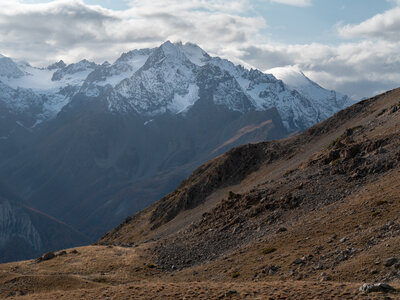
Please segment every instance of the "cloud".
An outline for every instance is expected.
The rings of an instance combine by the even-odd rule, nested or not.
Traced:
[[[341,45],[307,44],[280,44],[267,39],[265,33],[268,28],[267,22],[254,11],[251,0],[152,0],[128,0],[129,8],[125,10],[111,10],[98,6],[86,5],[82,0],[60,0],[39,4],[24,4],[16,0],[1,0],[0,5],[0,53],[14,58],[26,60],[35,65],[43,66],[60,59],[70,63],[86,58],[100,63],[105,60],[112,61],[117,58],[124,52],[134,49],[158,46],[166,40],[197,43],[212,55],[218,55],[249,67],[255,67],[262,70],[289,65],[297,65],[313,80],[325,87],[343,92],[357,99],[397,86],[400,81],[400,53],[400,40],[396,31],[396,8],[384,13],[385,18],[378,15],[357,25],[341,25],[339,29],[343,37],[366,37],[360,41],[347,41]],[[302,5],[311,4],[311,1],[298,1],[282,0],[281,3]]]
[[[260,30],[266,27],[265,19],[255,16],[243,16],[238,13],[251,7],[250,3],[244,0],[235,0],[231,1],[223,0],[190,0],[185,2],[172,0],[158,0],[148,1],[140,0],[130,1],[130,8],[124,11],[116,11],[96,6],[86,5],[82,0],[61,0],[39,4],[24,4],[18,1],[5,0],[0,3],[0,52],[13,57],[28,60],[34,64],[45,64],[58,59],[63,59],[70,62],[75,61],[83,57],[98,61],[116,59],[122,52],[138,48],[156,46],[168,39],[175,41],[179,40],[196,42],[213,52],[223,45],[229,45],[242,43],[257,35]]]
[[[372,38],[385,39],[395,41],[400,40],[400,8],[398,6],[381,14],[378,14],[366,20],[359,24],[353,25],[347,25],[339,27],[338,30],[340,35],[345,38]],[[400,1],[396,1],[399,5]]]
[[[301,7],[310,6],[312,5],[311,0],[271,0],[271,2],[279,3],[288,5]]]
[[[331,46],[319,44],[297,45],[277,45],[251,46],[241,49],[243,54],[240,58],[263,70],[288,65],[297,65],[306,75],[326,88],[330,89],[334,89],[345,93],[356,99],[360,99],[364,97],[371,96],[385,90],[397,87],[400,80],[400,55],[397,53],[400,48],[400,42],[374,41],[364,41],[360,42],[347,43],[336,46]]]

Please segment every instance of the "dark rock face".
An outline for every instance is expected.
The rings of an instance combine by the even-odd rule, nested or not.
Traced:
[[[57,62],[52,64],[46,68],[49,70],[53,70],[65,68],[67,65],[63,62],[65,61],[61,60]]]
[[[32,258],[47,250],[55,250],[88,242],[87,238],[72,228],[38,211],[23,205],[23,201],[4,185],[0,184],[0,262],[5,262]]]

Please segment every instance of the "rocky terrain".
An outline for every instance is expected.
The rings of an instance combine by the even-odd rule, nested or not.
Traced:
[[[44,255],[41,259],[0,265],[0,296],[14,298],[122,298],[175,298],[264,299],[268,297],[275,299],[399,299],[400,273],[400,221],[398,216],[400,208],[400,134],[400,88],[356,104],[298,135],[282,140],[245,145],[231,150],[198,168],[176,190],[142,211],[130,217],[103,237],[96,245]]]
[[[195,274],[201,274],[197,280],[191,275],[178,271],[166,273],[153,264],[146,253],[146,248],[140,247],[132,248],[113,246],[91,246],[67,250],[64,254],[59,253],[52,259],[40,262],[33,261],[12,263],[0,265],[0,297],[6,299],[156,299],[265,299],[265,297],[287,299],[323,299],[327,297],[331,299],[382,299],[386,297],[393,299],[398,295],[395,291],[366,293],[359,290],[360,284],[356,282],[315,281],[297,280],[283,281],[279,279],[268,279],[269,275],[265,275],[266,279],[250,280],[238,277],[232,278],[231,274],[227,274],[222,278],[216,279],[209,275],[211,270],[190,270]],[[60,265],[64,267],[60,273]],[[205,280],[201,276],[208,276]]]

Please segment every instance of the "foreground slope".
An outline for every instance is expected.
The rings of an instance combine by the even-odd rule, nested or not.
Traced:
[[[233,149],[200,167],[173,192],[143,211],[129,218],[122,224],[104,237],[100,242],[135,242],[158,236],[171,220],[189,210],[192,216],[201,207],[210,208],[208,203],[221,205],[226,203],[219,213],[226,213],[230,210],[238,212],[237,203],[243,204],[246,211],[256,209],[255,216],[262,215],[287,207],[294,208],[305,205],[312,206],[331,203],[344,198],[363,185],[380,177],[387,172],[397,168],[399,151],[396,147],[398,142],[398,89],[358,103],[297,136],[280,141],[273,141],[255,144],[250,144]],[[199,218],[204,221],[210,219],[209,212]],[[232,190],[227,197],[225,191]],[[215,218],[215,222],[220,222],[221,218]]]
[[[348,280],[372,277],[391,280],[398,277],[387,268],[371,273],[377,267],[373,264],[357,269],[357,277],[344,264],[357,264],[359,259],[365,256],[372,260],[372,247],[386,247],[380,261],[391,255],[391,249],[396,249],[399,224],[397,219],[400,190],[399,184],[400,144],[399,128],[400,90],[393,91],[358,103],[299,135],[285,140],[246,145],[232,150],[199,168],[173,192],[145,210],[131,217],[100,240],[100,244],[118,243],[133,244],[153,241],[156,245],[153,250],[158,265],[166,270],[182,269],[212,261],[241,247],[266,248],[276,249],[276,261],[279,265],[277,275],[287,278],[317,278],[321,272],[329,270],[329,276]],[[392,240],[394,244],[391,248],[387,240]]]
[[[104,297],[124,299],[143,298],[234,298],[263,299],[267,297],[297,299],[381,299],[386,296],[395,299],[400,296],[396,290],[384,295],[380,292],[367,294],[357,289],[365,282],[386,282],[395,287],[399,287],[398,279],[400,236],[400,149],[400,88],[354,105],[299,135],[285,140],[246,145],[232,150],[207,163],[198,169],[173,192],[143,211],[133,216],[103,237],[97,246],[78,248],[77,254],[69,250],[66,255],[57,256],[52,260],[36,263],[29,261],[0,265],[1,295],[42,299]]]
[[[256,281],[239,278],[232,278],[230,274],[225,274],[224,278],[216,279],[210,275],[213,270],[191,270],[189,275],[178,271],[167,273],[153,266],[149,257],[146,253],[147,247],[130,248],[114,246],[91,246],[67,250],[65,254],[51,260],[38,263],[27,261],[0,265],[0,297],[8,299],[244,299],[264,299],[268,297],[287,299],[323,299],[329,297],[329,299],[382,299],[382,293],[373,294],[368,296],[359,293],[358,288],[360,284],[356,282],[340,282],[282,281],[278,278]],[[200,274],[196,280],[192,274]],[[389,296],[397,296],[394,292]],[[201,279],[207,276],[205,280]]]

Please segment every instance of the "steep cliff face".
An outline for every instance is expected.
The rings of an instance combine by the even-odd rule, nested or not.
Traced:
[[[22,200],[4,185],[0,184],[0,262],[5,262],[31,258],[41,255],[44,251],[55,250],[76,245],[82,243],[87,242],[87,238],[70,227],[38,211],[28,207],[22,204]]]
[[[24,208],[16,206],[12,206],[10,202],[4,199],[0,199],[0,247],[4,247],[6,244],[15,239],[19,239],[23,240],[30,245],[33,251],[39,251],[42,247],[42,242],[39,233],[33,224],[28,214],[24,212]]]

